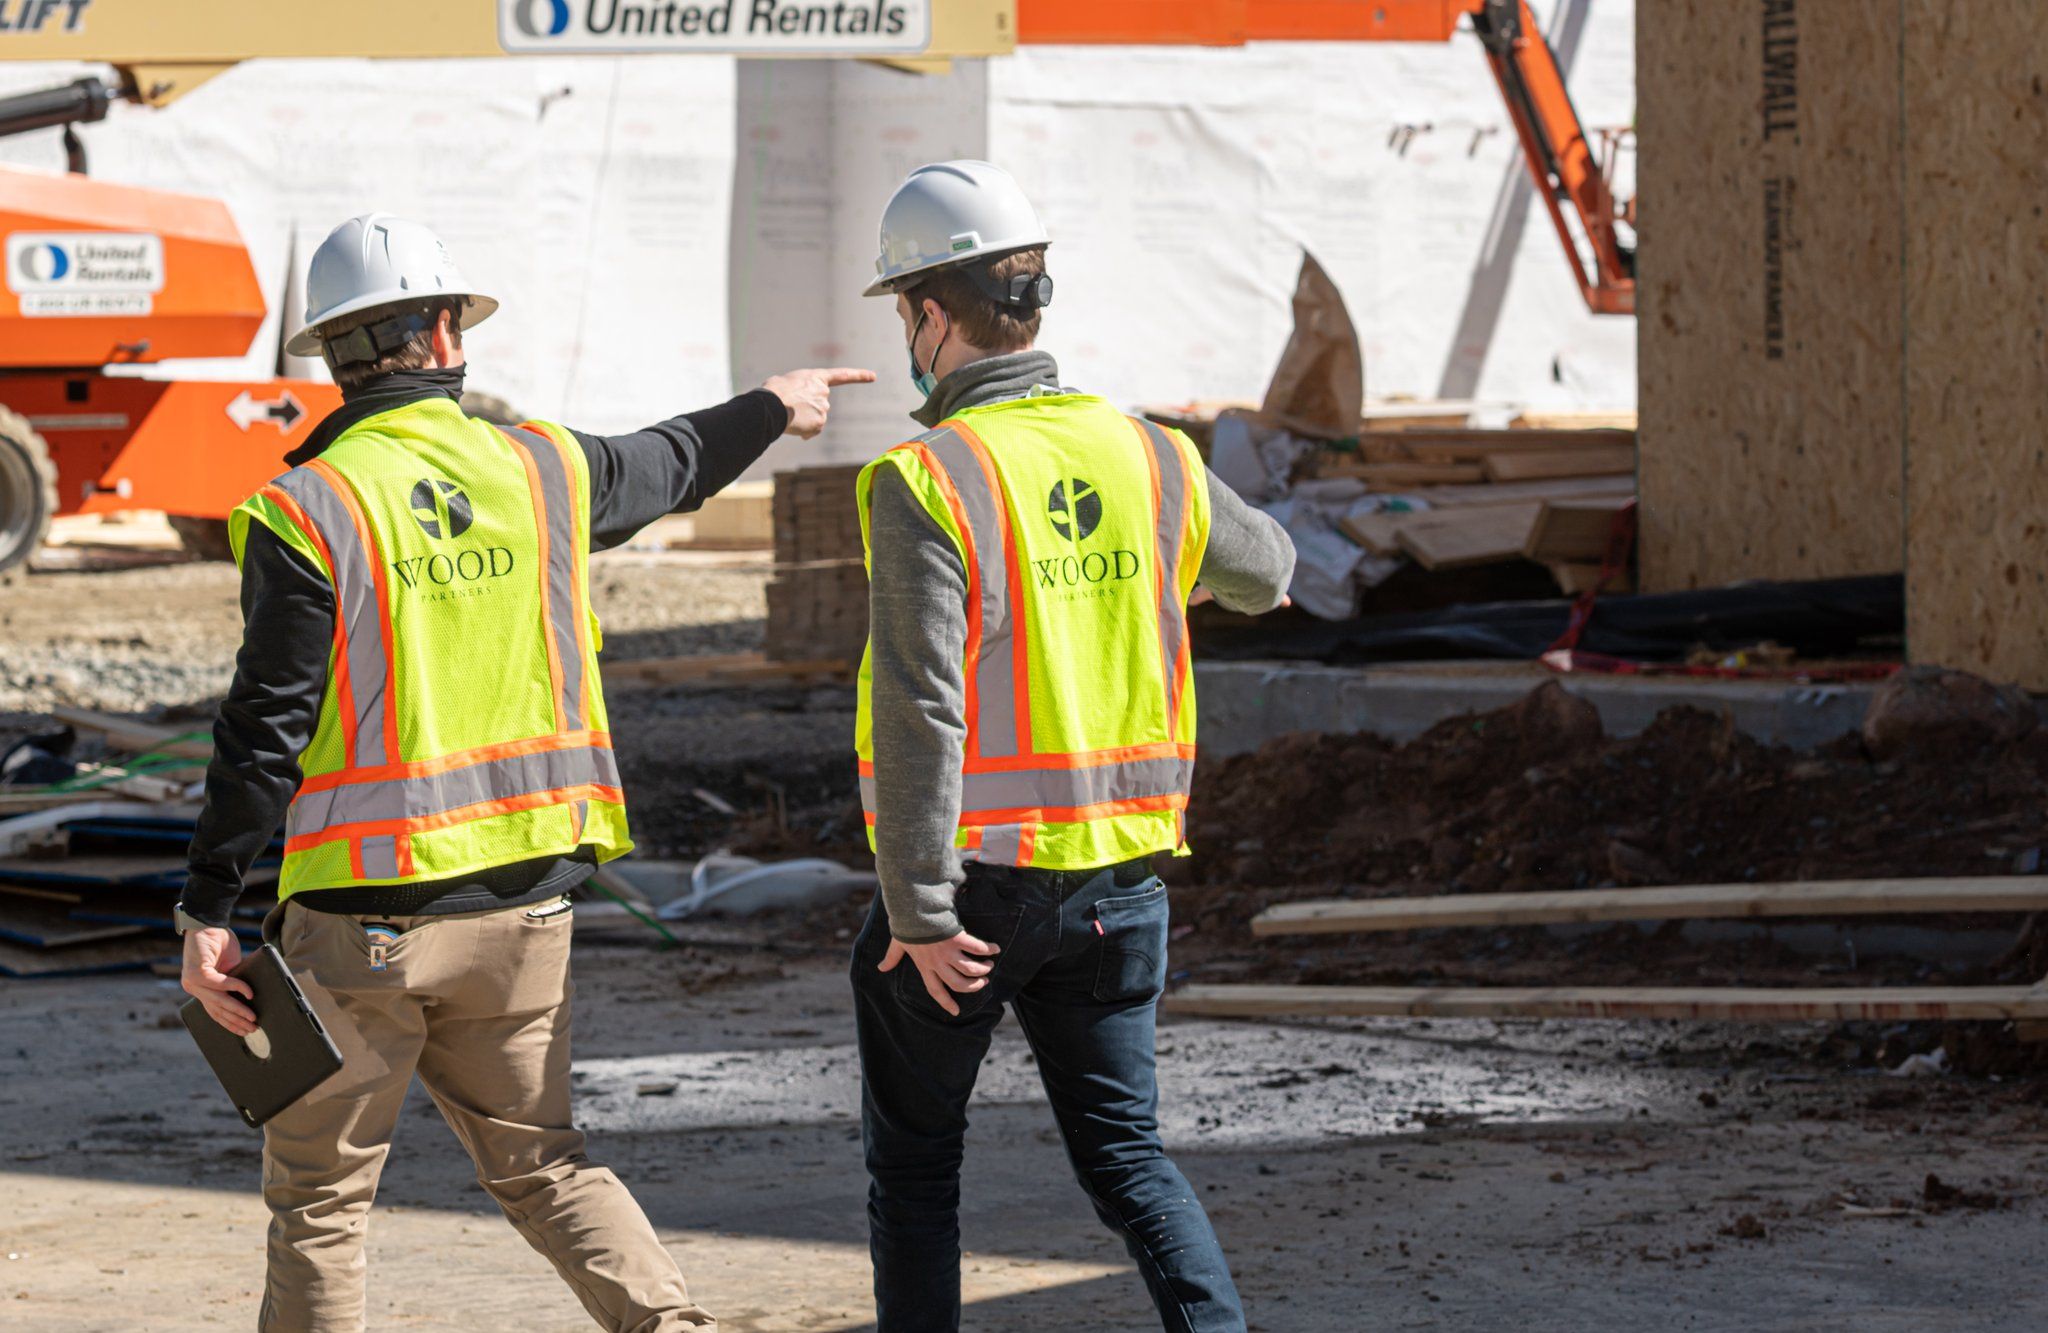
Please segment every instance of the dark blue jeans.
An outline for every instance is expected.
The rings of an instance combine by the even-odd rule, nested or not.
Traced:
[[[1165,1154],[1158,1134],[1155,1050],[1156,1004],[1163,987],[1168,922],[1167,891],[1140,861],[1124,867],[1077,873],[971,865],[956,908],[967,932],[1002,948],[987,988],[955,997],[962,1014],[949,1017],[930,997],[910,960],[880,974],[890,935],[879,898],[855,947],[852,971],[864,1085],[863,1124],[870,1187],[869,1214],[879,1333],[954,1333],[960,1322],[959,1184],[969,1097],[1005,1003],[1013,1006],[1036,1060],[1076,1176],[1102,1220],[1122,1237],[1171,1333],[1244,1333],[1245,1319],[1222,1249],[1192,1188]]]

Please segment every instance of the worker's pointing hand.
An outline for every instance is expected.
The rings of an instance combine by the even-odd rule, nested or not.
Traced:
[[[232,930],[217,928],[191,929],[185,936],[181,982],[184,990],[199,1000],[216,1023],[238,1036],[246,1036],[257,1027],[255,1012],[235,996],[253,998],[253,990],[247,982],[227,974],[241,962],[241,943]]]
[[[788,410],[789,421],[785,432],[803,439],[814,438],[826,425],[830,408],[830,390],[836,387],[874,382],[876,378],[874,371],[854,368],[796,370],[769,378],[763,387],[780,398]]]
[[[995,957],[1001,949],[963,932],[944,940],[910,945],[892,938],[885,958],[877,967],[882,972],[892,971],[907,956],[917,968],[928,994],[947,1013],[958,1017],[960,1011],[950,992],[971,993],[984,989],[995,964],[980,959]]]

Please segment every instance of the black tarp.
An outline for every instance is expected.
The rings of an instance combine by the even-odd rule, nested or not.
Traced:
[[[1578,649],[1622,658],[1652,661],[1680,660],[1694,650],[1731,651],[1769,640],[1809,659],[1870,654],[1873,640],[1897,640],[1904,630],[1903,576],[1878,575],[1821,581],[1748,583],[1695,591],[1599,597]],[[1296,612],[1255,620],[1232,616],[1197,617],[1194,635],[1198,653],[1211,659],[1282,659],[1345,663],[1470,659],[1533,659],[1549,649],[1566,629],[1574,602],[1565,599],[1457,605],[1437,610],[1364,617],[1344,622],[1319,621]]]

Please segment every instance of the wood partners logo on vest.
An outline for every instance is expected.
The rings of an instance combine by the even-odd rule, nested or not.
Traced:
[[[511,549],[501,546],[468,546],[449,552],[438,551],[395,559],[390,565],[407,591],[423,591],[425,600],[438,601],[485,595],[493,590],[494,581],[512,572],[515,562]],[[455,482],[439,479],[422,479],[411,489],[409,507],[422,532],[435,542],[460,538],[474,523],[474,511],[466,494]]]
[[[1055,483],[1048,497],[1047,512],[1050,527],[1058,537],[1074,546],[1074,554],[1031,561],[1040,588],[1065,590],[1055,600],[1070,601],[1116,595],[1122,584],[1136,577],[1142,565],[1135,551],[1121,548],[1081,552],[1080,547],[1096,532],[1103,515],[1102,495],[1086,480],[1071,478]]]

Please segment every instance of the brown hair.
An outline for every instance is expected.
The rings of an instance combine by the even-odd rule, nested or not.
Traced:
[[[433,338],[440,312],[447,311],[451,318],[451,333],[456,346],[461,347],[461,300],[442,298],[398,306],[384,305],[337,319],[321,330],[323,337],[335,337],[356,329],[406,315],[424,315],[432,321],[428,327],[414,334],[401,345],[373,361],[359,361],[339,366],[329,363],[329,368],[336,385],[346,392],[352,392],[376,377],[390,372],[425,368],[433,364]]]
[[[987,297],[966,271],[971,265],[963,264],[939,269],[906,289],[905,295],[915,309],[926,299],[934,300],[957,323],[959,336],[976,347],[1002,352],[1020,350],[1032,344],[1039,333],[1042,311],[1034,308],[1027,315]],[[1043,274],[1046,247],[1038,246],[1009,253],[991,261],[978,261],[989,278],[1000,284],[1018,276]]]

